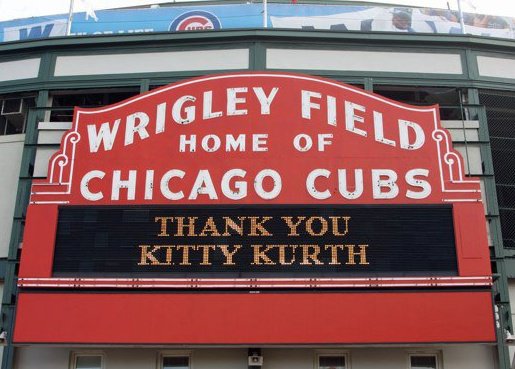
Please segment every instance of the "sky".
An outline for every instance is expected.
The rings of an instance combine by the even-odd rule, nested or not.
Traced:
[[[71,0],[0,0],[0,21],[46,15],[68,13]],[[515,17],[515,0],[461,0],[463,11],[475,12],[483,14],[488,14]],[[85,11],[85,1],[88,1],[95,10],[155,3],[160,2],[155,0],[74,0],[74,11],[77,12]],[[451,9],[457,9],[457,0],[371,0],[368,2],[379,3],[395,3],[401,5],[409,5],[442,8],[447,8],[448,4]],[[177,4],[186,0],[174,0]],[[190,2],[194,1],[199,2],[203,0],[187,0]],[[367,0],[361,0],[361,2],[367,2]]]

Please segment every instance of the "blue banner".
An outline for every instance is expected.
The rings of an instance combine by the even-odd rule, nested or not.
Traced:
[[[426,33],[454,34],[463,32],[456,13],[443,9],[367,6],[305,4],[268,4],[268,27],[282,29],[322,30],[335,31],[390,32]],[[177,6],[155,8],[100,10],[96,12],[97,20],[87,17],[86,13],[74,13],[70,35],[95,35],[155,32],[171,32],[228,29],[254,29],[263,27],[263,4],[259,3],[244,4],[208,5],[183,7]],[[61,36],[66,36],[68,14],[57,15],[0,22],[0,41],[7,42]],[[465,33],[483,36],[514,38],[514,18],[465,13]]]

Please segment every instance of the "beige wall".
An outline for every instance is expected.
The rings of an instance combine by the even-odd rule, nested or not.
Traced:
[[[408,369],[408,360],[409,354],[438,353],[443,363],[443,369],[486,369],[495,368],[494,359],[495,355],[493,346],[476,344],[477,345],[449,345],[440,347],[420,348],[415,347],[395,348],[369,348],[325,349],[303,348],[288,349],[282,348],[266,348],[261,350],[264,360],[263,369],[314,369],[317,353],[342,352],[349,353],[350,369]],[[68,369],[71,352],[102,352],[105,356],[105,369],[155,369],[159,352],[173,352],[173,350],[147,349],[136,348],[82,349],[39,347],[20,347],[16,352],[16,369]],[[224,349],[191,349],[192,369],[247,369],[247,348]]]
[[[23,149],[24,135],[9,135],[7,136],[0,136],[0,187],[4,195],[0,197],[0,258],[7,258],[11,232],[12,224],[16,200],[16,196]]]

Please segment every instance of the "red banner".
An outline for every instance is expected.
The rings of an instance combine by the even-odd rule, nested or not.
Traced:
[[[240,74],[205,77],[164,87],[111,106],[95,109],[76,109],[72,128],[63,139],[62,151],[53,157],[50,163],[48,180],[35,183],[32,203],[48,202],[74,204],[127,204],[300,203],[373,204],[406,203],[476,202],[480,199],[479,180],[464,178],[462,158],[452,148],[449,135],[440,125],[437,106],[417,107],[401,104],[347,85],[308,76],[277,74]]]

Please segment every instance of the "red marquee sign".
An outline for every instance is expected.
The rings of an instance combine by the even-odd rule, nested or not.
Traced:
[[[47,179],[34,181],[27,217],[19,282],[20,292],[15,337],[16,342],[143,343],[374,343],[373,336],[322,332],[308,336],[291,327],[297,324],[294,318],[284,320],[281,333],[238,337],[222,318],[203,322],[215,330],[227,326],[226,335],[203,334],[202,324],[190,331],[163,330],[143,339],[130,329],[139,330],[126,322],[134,311],[119,315],[114,312],[126,302],[147,304],[145,295],[136,292],[143,287],[162,291],[151,298],[184,317],[193,301],[214,307],[237,302],[249,310],[235,313],[236,322],[244,322],[249,311],[271,324],[286,313],[289,299],[272,294],[262,298],[238,293],[223,295],[197,293],[193,296],[162,292],[167,289],[223,289],[382,288],[373,296],[355,295],[357,299],[373,299],[375,304],[387,304],[390,324],[399,324],[381,342],[425,342],[410,326],[437,322],[443,329],[433,328],[427,342],[494,341],[489,288],[491,281],[485,222],[478,179],[464,176],[463,159],[452,147],[449,133],[440,126],[438,106],[416,107],[396,102],[345,84],[306,75],[275,73],[244,73],[202,77],[169,85],[107,107],[75,110],[72,128],[63,136],[60,151],[51,158]],[[349,205],[358,216],[360,207],[396,208],[396,218],[404,206],[415,209],[449,209],[451,248],[455,273],[412,272],[387,274],[380,266],[377,274],[367,275],[366,268],[385,254],[374,255],[365,233],[353,244],[315,244],[316,237],[331,233],[335,237],[351,233],[368,223],[333,214]],[[110,212],[114,209],[152,208],[154,237],[177,237],[181,245],[141,245],[131,271],[135,275],[91,275],[79,247],[70,247],[68,227],[73,230],[75,213],[96,208],[105,210],[97,225],[120,223]],[[84,309],[104,309],[123,333],[110,335],[101,329],[89,336],[79,334]],[[206,266],[230,269],[241,261],[272,274],[228,274],[229,278],[214,278],[215,274],[188,275],[188,267],[196,262],[199,270]],[[297,262],[300,270],[330,266],[362,266],[357,275],[324,274],[283,276],[272,266],[294,268]],[[394,289],[420,287],[410,301],[427,307],[426,313],[404,320],[395,306],[405,298]],[[272,236],[271,226],[288,236],[298,236],[299,228],[315,240],[308,245],[299,241],[294,245],[259,244],[259,237]],[[47,306],[51,313],[45,318],[55,326],[73,326],[73,330],[41,335],[47,329],[33,320],[35,306]],[[394,232],[409,234],[410,224],[407,219],[404,228],[391,219],[370,219],[378,233],[383,223],[385,237]],[[357,307],[342,293],[337,293],[327,301],[359,314],[371,313],[371,305]],[[300,315],[314,313],[313,297],[292,292]],[[183,275],[137,275],[139,268],[156,267],[159,273],[176,264]],[[79,290],[85,288],[120,288],[125,294],[99,296]],[[235,236],[254,237],[245,260],[240,239],[231,244],[227,239]],[[278,206],[309,208],[312,213],[287,216]],[[427,289],[450,287],[476,287],[470,292],[433,292]],[[267,316],[253,308],[263,302],[276,309],[277,315]],[[202,211],[241,208],[241,217],[233,211],[202,217]],[[82,307],[73,313],[53,306],[74,301]],[[345,317],[334,315],[330,326],[348,324]],[[52,288],[52,293],[30,294],[32,288]],[[121,239],[119,248],[113,247],[113,266],[125,241]],[[76,269],[66,269],[67,259],[77,257]],[[468,307],[466,315],[458,306],[472,302],[479,308]],[[173,216],[154,214],[161,209],[173,209]],[[437,235],[439,222],[436,214],[431,220]],[[202,209],[183,217],[181,211],[196,208]],[[276,217],[259,212],[271,206]],[[62,294],[61,288],[77,289],[75,294]],[[222,243],[210,246],[197,240]],[[378,332],[376,326],[359,330]],[[428,244],[431,248],[431,235],[424,235]],[[462,331],[469,324],[475,327]]]
[[[415,107],[392,101],[347,85],[308,76],[276,74],[240,74],[201,78],[164,87],[108,107],[76,110],[72,129],[64,137],[61,152],[53,157],[50,163],[48,180],[35,183],[32,202],[93,205],[114,204],[204,204],[265,203],[302,204],[311,203],[362,204],[479,202],[480,194],[478,179],[464,178],[462,158],[452,148],[449,134],[440,126],[437,107]]]

